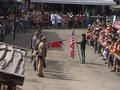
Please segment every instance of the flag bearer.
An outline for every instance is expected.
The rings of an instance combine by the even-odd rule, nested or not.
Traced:
[[[82,41],[77,43],[78,44],[80,44],[81,54],[82,58],[82,62],[84,65],[85,61],[85,55],[86,43],[86,35],[84,34],[82,34]]]

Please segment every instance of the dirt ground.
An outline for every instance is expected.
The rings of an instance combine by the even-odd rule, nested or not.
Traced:
[[[18,86],[18,90],[120,90],[120,73],[116,72],[110,72],[110,68],[108,68],[106,64],[100,59],[103,58],[97,55],[99,54],[94,54],[93,52],[93,48],[91,48],[87,46],[86,53],[86,64],[81,64],[78,55],[77,49],[75,46],[75,57],[73,60],[69,55],[69,51],[70,39],[72,31],[73,30],[64,29],[66,30],[44,30],[44,34],[47,38],[48,43],[49,42],[54,41],[63,40],[67,39],[68,40],[63,42],[63,47],[59,48],[48,48],[47,56],[46,60],[47,68],[44,69],[44,73],[45,77],[43,78],[38,77],[33,69],[32,63],[30,63],[30,51],[31,53],[30,46],[30,38],[32,34],[32,32],[34,31],[30,30],[25,33],[21,32],[16,34],[16,40],[14,41],[12,41],[12,35],[10,35],[6,38],[5,42],[20,46],[25,48],[28,49],[28,53],[27,57],[25,61],[26,62],[25,67],[25,75],[24,86]],[[78,42],[81,38],[81,34],[86,32],[86,30],[84,29],[75,30]]]

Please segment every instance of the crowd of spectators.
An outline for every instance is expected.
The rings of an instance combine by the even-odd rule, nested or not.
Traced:
[[[57,13],[59,12],[48,11],[42,12],[44,11],[36,10],[29,11],[31,10],[28,11],[23,11],[21,12],[21,16],[19,17],[18,18],[25,29],[28,28],[37,28],[35,27],[39,28],[37,27],[44,28],[49,28],[47,29],[54,28],[59,28],[57,29],[62,28],[71,28],[75,27],[76,28],[85,27],[86,23],[87,23],[86,20],[87,20],[86,15],[83,14],[79,15],[81,14],[73,15],[72,11],[71,13],[63,14],[62,13],[62,12]]]
[[[3,41],[4,36],[10,33],[19,32],[24,31],[25,33],[26,29],[38,28],[53,29],[72,29],[73,27],[76,28],[86,27],[89,23],[89,14],[79,13],[76,15],[75,16],[72,12],[64,14],[61,12],[57,13],[59,12],[53,11],[44,11],[38,8],[32,7],[33,8],[29,7],[31,8],[27,10],[18,10],[20,11],[12,14],[13,13],[11,13],[5,16],[0,16],[0,24],[1,38],[2,36],[1,41]]]
[[[114,27],[113,26],[112,22],[111,21],[107,21],[105,24],[105,22],[100,20],[101,19],[97,19],[96,22],[91,25],[89,25],[87,35],[87,41],[88,45],[91,45],[89,46],[94,47],[94,53],[98,53],[100,57],[101,55],[103,58],[102,60],[106,61],[105,62],[105,64],[108,64],[108,67],[112,68],[111,71],[118,71],[119,73],[120,69],[120,30],[119,30]]]

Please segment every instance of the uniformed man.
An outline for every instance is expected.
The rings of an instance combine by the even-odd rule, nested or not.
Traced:
[[[36,45],[37,41],[39,38],[40,34],[40,30],[35,31],[35,34],[32,36],[31,41],[31,46],[32,50],[31,55],[31,62],[33,62],[33,65],[35,71],[36,69],[36,63],[35,59],[37,51],[36,49]]]
[[[38,53],[36,61],[37,65],[36,67],[37,69],[37,75],[40,77],[44,77],[43,72],[44,62],[46,55],[46,39],[47,38],[43,37],[42,36],[41,41],[38,47]]]

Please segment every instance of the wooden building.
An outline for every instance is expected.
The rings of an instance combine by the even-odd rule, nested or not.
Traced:
[[[67,11],[75,13],[78,12],[82,11],[85,12],[86,10],[86,9],[90,11],[90,10],[93,11],[93,9],[97,9],[97,11],[102,12],[104,12],[105,9],[112,5],[117,5],[115,4],[117,3],[112,0],[96,0],[98,1],[94,0],[31,0],[31,2],[39,4],[37,3],[40,3],[43,9],[46,10],[60,11],[64,13],[68,12]]]

